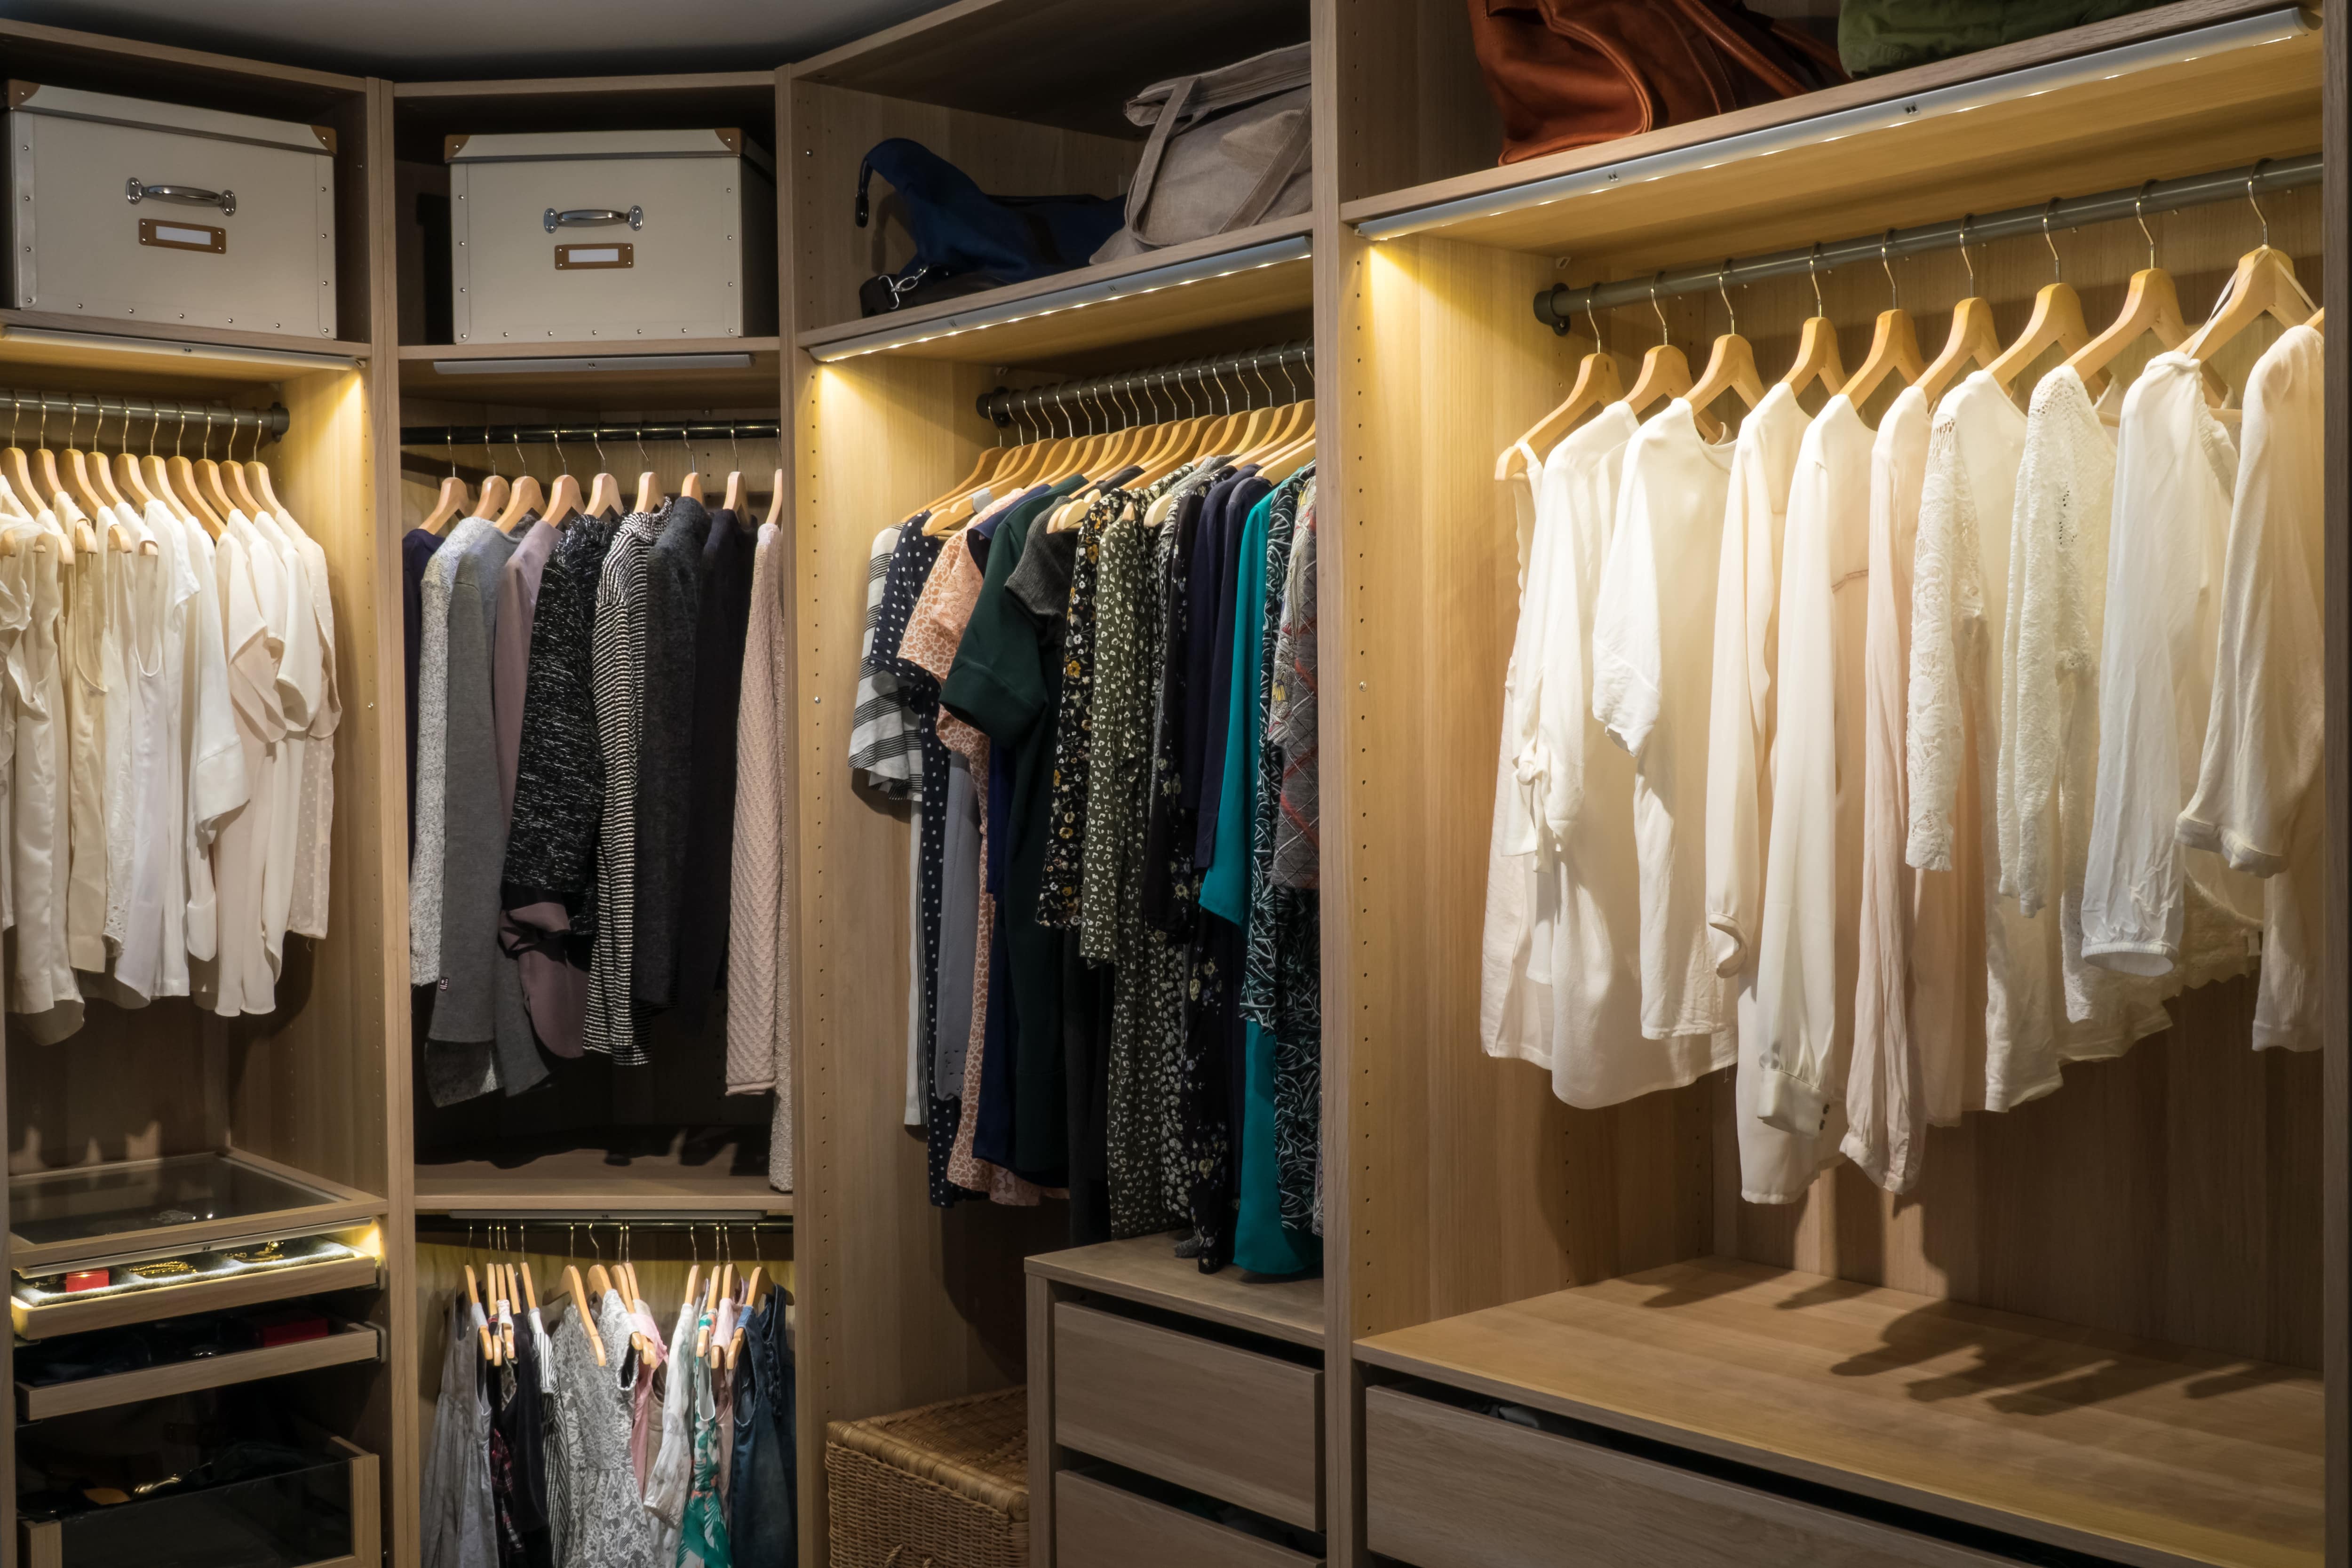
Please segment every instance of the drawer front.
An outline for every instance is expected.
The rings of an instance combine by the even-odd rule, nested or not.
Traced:
[[[2007,1561],[1855,1518],[1387,1389],[1375,1387],[1366,1394],[1366,1489],[1370,1548],[1420,1568],[1994,1568]]]
[[[1309,1530],[1321,1530],[1321,1372],[1064,1301],[1055,1308],[1055,1442]]]
[[[1058,1568],[1321,1568],[1321,1561],[1073,1472],[1061,1472],[1055,1479],[1055,1553]]]
[[[730,157],[686,156],[457,163],[452,166],[453,321],[459,341],[477,344],[557,341],[648,344],[667,339],[740,336],[745,323],[746,180],[764,177],[744,162]],[[624,221],[545,228],[548,210],[639,213],[635,227]]]
[[[160,129],[26,111],[9,115],[16,233],[14,307],[104,318],[127,327],[151,321],[332,337],[336,327],[332,159],[325,154]],[[161,184],[233,195],[235,210],[157,197],[128,200],[128,181]]]

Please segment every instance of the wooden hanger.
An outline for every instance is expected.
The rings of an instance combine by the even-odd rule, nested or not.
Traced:
[[[1614,357],[1596,345],[1596,351],[1583,356],[1567,399],[1546,414],[1497,458],[1494,478],[1499,481],[1508,478],[1514,459],[1523,453],[1532,453],[1538,462],[1589,414],[1623,397],[1622,381]]]
[[[2307,322],[2316,307],[2295,276],[2291,258],[2265,243],[2242,258],[2226,289],[2216,313],[2179,347],[2180,352],[2200,361],[2267,314],[2290,326]]]
[[[781,467],[775,470],[770,508],[764,522],[770,524],[779,523],[783,507],[785,491],[783,472]]]
[[[603,1297],[613,1290],[611,1277],[604,1265],[599,1262],[591,1266],[587,1275],[588,1283],[597,1300],[601,1303]]]
[[[224,518],[234,512],[246,511],[228,493],[225,487],[220,466],[207,457],[194,460],[193,468],[196,482],[205,500]]]
[[[445,535],[455,521],[467,514],[469,502],[467,486],[461,479],[454,475],[442,480],[436,503],[433,510],[418,526],[425,531],[438,535]]]
[[[967,497],[988,483],[992,473],[996,469],[1010,448],[1002,447],[988,447],[981,449],[971,470],[964,479],[916,510],[933,513],[955,500]]]
[[[243,467],[234,459],[233,453],[235,433],[232,429],[230,440],[231,454],[217,466],[220,478],[229,495],[251,517],[266,511],[278,519],[282,525],[290,524],[290,520],[282,515],[278,508],[266,505],[256,497],[247,483]]]
[[[116,485],[112,466],[105,455],[98,450],[100,431],[94,430],[89,465],[90,476],[100,495],[111,506],[128,508],[131,503]],[[126,418],[125,439],[128,434]]]
[[[2078,294],[2060,276],[2061,258],[2050,232],[2051,216],[2056,205],[2055,198],[2043,212],[2042,231],[2053,258],[2054,280],[2039,290],[2026,329],[2017,341],[2008,346],[1985,370],[2006,390],[2011,388],[2023,369],[2054,343],[2070,356],[2088,343],[2091,338]]]
[[[1878,313],[1872,342],[1864,360],[1841,389],[1858,409],[1890,374],[1899,375],[1903,385],[1916,384],[1926,367],[1915,324],[1908,312],[1896,307]]]
[[[504,510],[497,515],[496,523],[501,531],[512,534],[524,516],[536,512],[545,516],[546,500],[536,479],[527,474],[518,477],[512,483]],[[592,1266],[592,1280],[600,1266]]]
[[[557,477],[549,490],[545,505],[541,510],[541,520],[558,525],[583,510],[583,497],[577,479],[568,472]],[[517,531],[513,527],[507,531]]]
[[[735,1329],[726,1351],[726,1364],[730,1371],[735,1367],[747,1336],[749,1320],[755,1310],[764,1268],[763,1265],[756,1264],[748,1278],[741,1303],[739,1309]]]
[[[118,481],[129,500],[142,510],[157,499],[144,480],[136,458],[126,451],[118,455],[113,465]]]
[[[468,1302],[478,1313],[481,1308],[481,1300],[476,1271],[472,1264],[467,1262],[462,1269]],[[494,1358],[488,1327],[484,1322],[476,1328],[480,1342],[479,1348],[486,1362]]]
[[[596,1364],[601,1367],[607,1364],[606,1352],[588,1303],[588,1295],[577,1267],[566,1264],[565,1281],[573,1303],[573,1316],[579,1321],[592,1346]]]
[[[587,500],[583,509],[587,515],[593,517],[602,516],[608,509],[617,515],[622,511],[622,499],[615,478],[608,473],[600,471],[593,477]]]
[[[730,470],[722,491],[721,509],[733,514],[740,521],[743,513],[743,491],[742,476],[740,470]]]
[[[698,505],[703,503],[705,487],[702,475],[698,471],[690,471],[681,479],[677,494],[680,498],[692,500]]]
[[[226,525],[226,515],[214,510],[208,498],[205,496],[191,460],[175,454],[165,468],[171,487],[175,496],[215,540],[220,538]]]
[[[649,514],[659,510],[661,497],[655,473],[651,469],[641,471],[632,511]]]
[[[1843,388],[1846,378],[1838,347],[1835,324],[1828,319],[1820,288],[1817,259],[1809,276],[1816,296],[1816,314],[1802,324],[1795,362],[1780,381],[1793,392],[1801,392],[1818,379],[1826,393],[1833,395]],[[1815,245],[1816,259],[1821,246]]]
[[[2324,316],[2325,312],[2324,308],[2314,312],[2305,323],[2312,331],[2324,332]]]
[[[2001,348],[1992,309],[1988,301],[1972,294],[1956,304],[1946,345],[1915,381],[1932,407],[1950,384],[1970,364],[1987,368],[1999,358]]]
[[[274,515],[283,518],[290,518],[290,511],[278,498],[273,488],[270,470],[257,457],[262,432],[256,430],[254,454],[243,464],[243,472],[254,491]]]
[[[475,517],[494,518],[501,514],[511,495],[511,485],[505,478],[493,472],[485,479],[470,514]]]

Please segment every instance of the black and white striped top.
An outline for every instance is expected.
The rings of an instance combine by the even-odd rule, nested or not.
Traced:
[[[873,541],[868,566],[867,604],[861,655],[861,667],[849,755],[851,768],[866,772],[874,786],[892,798],[915,798],[920,795],[921,762],[919,731],[906,704],[898,675],[874,659],[874,645],[884,605],[886,582],[893,555],[906,528],[921,526],[923,516],[885,529]]]
[[[595,874],[597,921],[583,1033],[584,1048],[609,1054],[619,1066],[643,1065],[646,1060],[631,1003],[635,921],[636,763],[645,659],[647,557],[656,532],[654,515],[635,511],[622,520],[604,563],[597,589],[593,637],[593,685],[599,747],[604,766],[605,795]]]

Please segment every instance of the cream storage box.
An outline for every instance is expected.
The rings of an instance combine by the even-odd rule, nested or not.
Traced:
[[[449,137],[453,331],[457,342],[480,345],[556,342],[641,342],[759,335],[774,331],[775,184],[772,162],[735,129],[484,134]]]
[[[328,128],[29,82],[8,82],[10,182],[6,243],[11,306],[26,310],[89,316],[120,323],[163,322],[335,337],[334,132]]]

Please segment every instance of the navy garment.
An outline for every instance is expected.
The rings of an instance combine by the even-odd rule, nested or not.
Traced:
[[[675,1010],[682,1027],[698,1034],[705,1027],[712,994],[723,982],[729,937],[739,710],[751,602],[751,578],[756,535],[730,510],[714,511],[702,557],[701,604],[697,626],[688,814],[677,948]]]
[[[1197,822],[1203,794],[1209,727],[1199,720],[1213,679],[1214,625],[1219,583],[1228,576],[1223,526],[1226,499],[1243,477],[1234,473],[1212,483],[1200,507],[1187,560],[1186,600],[1188,616],[1184,649],[1183,686],[1187,695],[1180,805]]]
[[[403,535],[402,548],[407,799],[409,841],[413,854],[419,718],[419,670],[423,621],[421,586],[426,565],[442,542],[442,536],[419,527]]]
[[[1202,719],[1206,727],[1202,777],[1195,829],[1194,867],[1204,871],[1214,862],[1220,807],[1229,731],[1238,593],[1244,563],[1242,543],[1250,513],[1273,488],[1252,468],[1228,490],[1220,524],[1219,575],[1215,584],[1217,608],[1212,658],[1212,676]]]
[[[734,1390],[734,1452],[731,1464],[728,1529],[734,1568],[797,1568],[797,1496],[794,1360],[784,1321],[783,1292],[770,1293],[767,1306],[752,1315],[744,1330],[745,1348],[736,1368]]]

